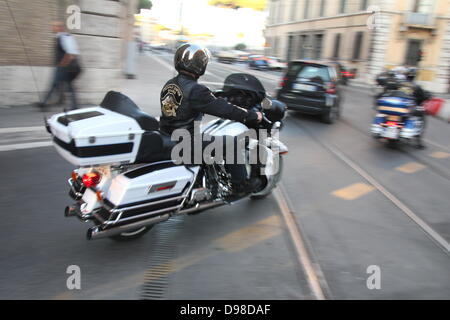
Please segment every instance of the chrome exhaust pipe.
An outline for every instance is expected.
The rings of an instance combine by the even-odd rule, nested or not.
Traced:
[[[65,210],[64,211],[64,216],[67,217],[76,217],[81,220],[83,221],[87,221],[93,219],[93,217],[92,213],[83,214],[80,210],[79,206],[80,205],[76,204],[71,206],[66,206]]]
[[[67,217],[73,217],[77,216],[76,208],[73,206],[66,206],[64,212],[64,216]]]
[[[222,205],[227,204],[227,202],[223,200],[218,200],[220,201],[214,201],[207,203],[198,205],[192,208],[187,209],[178,211],[176,214],[178,215],[185,214],[189,214],[195,212],[212,208],[217,207]]]
[[[151,225],[168,220],[170,218],[170,214],[165,214],[147,219],[124,225],[113,227],[103,230],[102,230],[100,226],[96,226],[92,227],[87,230],[87,240],[93,240],[113,236],[125,232]]]

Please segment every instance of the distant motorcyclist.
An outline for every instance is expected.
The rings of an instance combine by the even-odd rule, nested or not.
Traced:
[[[425,127],[425,117],[426,115],[423,103],[431,98],[431,94],[423,89],[420,85],[415,82],[417,72],[417,68],[407,68],[403,67],[394,69],[394,71],[389,73],[389,75],[386,80],[381,81],[385,90],[377,97],[377,99],[383,96],[399,96],[412,99],[415,101],[415,106],[410,109],[410,115],[418,118],[422,123],[423,128],[420,135],[416,137],[417,147],[421,149],[425,147],[422,140]]]
[[[192,137],[194,137],[194,121],[201,121],[203,114],[207,114],[240,122],[248,124],[256,124],[262,120],[262,113],[248,110],[232,104],[221,98],[217,98],[206,86],[202,85],[197,82],[198,78],[204,74],[209,60],[209,54],[208,50],[197,45],[191,44],[184,44],[177,49],[174,58],[174,65],[179,74],[167,82],[162,89],[160,98],[161,106],[160,130],[170,135],[176,129],[185,129],[189,131]],[[251,192],[259,187],[262,182],[257,178],[247,179],[247,172],[244,164],[226,164],[226,169],[230,174],[233,188],[240,192]],[[204,141],[202,138],[202,145],[204,149],[212,141]],[[235,149],[235,154],[241,151]]]

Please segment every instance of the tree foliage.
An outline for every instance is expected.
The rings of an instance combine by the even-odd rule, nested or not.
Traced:
[[[152,2],[149,0],[139,0],[138,9],[151,9],[152,7]]]
[[[237,50],[244,50],[246,49],[246,45],[244,43],[240,43],[236,45],[235,48]]]

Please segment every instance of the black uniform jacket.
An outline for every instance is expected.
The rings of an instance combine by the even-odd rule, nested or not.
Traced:
[[[240,122],[253,122],[257,120],[257,115],[254,111],[250,111],[232,104],[221,98],[215,97],[211,91],[205,86],[197,83],[197,80],[185,74],[180,74],[167,82],[161,92],[160,100],[161,106],[160,129],[164,132],[170,134],[176,129],[183,128],[188,130],[193,134],[194,126],[194,121],[201,121],[203,114],[207,114]]]

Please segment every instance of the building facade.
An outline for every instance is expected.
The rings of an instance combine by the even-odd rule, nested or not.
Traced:
[[[80,60],[84,71],[75,82],[78,94],[79,102],[83,104],[98,104],[107,91],[118,88],[122,79],[128,42],[133,40],[133,27],[137,4],[137,0],[35,0],[31,1],[13,0],[0,1],[0,71],[0,105],[5,106],[24,105],[37,102],[42,98],[48,89],[54,68],[53,63],[54,36],[51,32],[51,26],[53,21],[73,22],[72,18],[75,11],[70,9],[74,4],[79,10],[80,25],[70,31],[76,38],[80,51]]]
[[[358,80],[372,85],[376,75],[385,69],[401,65],[417,66],[419,68],[418,81],[426,88],[438,93],[449,92],[450,67],[450,0],[406,0],[402,1],[390,0],[270,0],[269,5],[269,16],[266,26],[265,35],[268,43],[267,54],[278,56],[287,60],[300,59],[311,59],[339,61],[348,68],[356,70]]]

